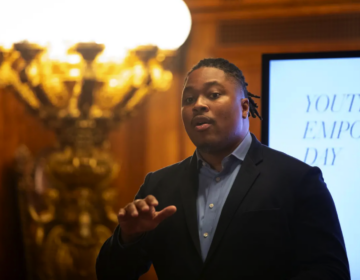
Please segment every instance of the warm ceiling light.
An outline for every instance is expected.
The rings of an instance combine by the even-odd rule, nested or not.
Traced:
[[[59,1],[39,0],[12,0],[1,3],[2,14],[0,18],[1,31],[0,36],[0,46],[9,47],[18,42],[27,41],[48,48],[51,57],[62,56],[68,48],[79,42],[93,42],[106,45],[104,53],[110,57],[122,57],[127,50],[141,46],[152,45],[164,50],[174,50],[181,46],[189,35],[191,24],[191,15],[185,3],[181,0],[98,0],[63,0]]]
[[[76,118],[84,114],[94,118],[107,116],[113,120],[120,120],[113,115],[127,115],[150,89],[165,90],[169,88],[172,78],[172,73],[163,67],[167,57],[183,44],[189,34],[191,26],[191,15],[185,3],[181,0],[103,0],[99,1],[89,0],[11,0],[1,4],[2,15],[0,19],[0,86],[11,86],[29,106],[43,116],[54,118]],[[48,102],[56,108],[47,106]]]

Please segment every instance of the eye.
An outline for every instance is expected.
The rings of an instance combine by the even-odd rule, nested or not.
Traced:
[[[185,104],[191,104],[193,102],[194,98],[192,97],[188,97],[184,99],[183,102]]]
[[[219,98],[221,94],[219,93],[211,93],[210,96],[211,99],[215,99]]]

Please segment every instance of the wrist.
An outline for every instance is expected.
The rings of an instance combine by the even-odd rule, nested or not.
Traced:
[[[141,237],[142,233],[134,234],[127,234],[122,231],[121,230],[120,228],[120,237],[119,235],[121,243],[125,244],[134,242],[135,241]]]

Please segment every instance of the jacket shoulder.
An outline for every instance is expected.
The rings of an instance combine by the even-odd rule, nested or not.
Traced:
[[[153,178],[162,178],[167,176],[170,174],[178,173],[181,170],[185,169],[190,163],[192,157],[188,157],[188,158],[176,163],[165,167],[155,171],[148,173],[151,174],[152,179]]]
[[[183,171],[189,166],[192,157],[189,157],[179,162],[152,172],[148,173],[142,186],[139,191],[138,196],[144,197],[148,194],[153,194],[159,192],[159,187],[163,182],[167,182],[169,186],[173,182],[177,182],[181,178],[184,173]]]
[[[271,148],[264,145],[262,145],[263,155],[263,160],[267,169],[285,174],[287,173],[297,177],[303,177],[309,170],[314,168],[300,160],[285,153]]]

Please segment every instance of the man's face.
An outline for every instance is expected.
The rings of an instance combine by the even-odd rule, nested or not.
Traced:
[[[211,67],[202,67],[192,72],[189,76],[185,84],[182,96],[182,119],[186,130],[192,142],[201,150],[211,152],[216,152],[229,149],[234,148],[239,144],[246,135],[248,128],[248,117],[249,101],[245,98],[240,85],[235,79],[219,69]]]

